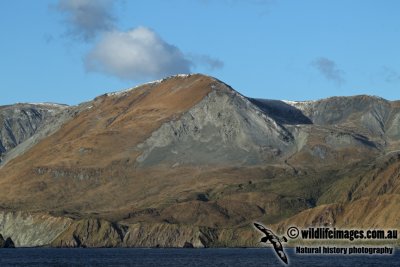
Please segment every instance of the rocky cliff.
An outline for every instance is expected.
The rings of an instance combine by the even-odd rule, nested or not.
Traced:
[[[73,219],[42,213],[31,214],[18,212],[1,213],[0,231],[10,238],[6,240],[0,238],[0,246],[7,247],[15,246],[18,247],[36,247],[41,246],[64,247],[176,247],[182,247],[186,246],[197,247],[238,246],[256,246],[254,233],[251,228],[247,227],[237,229],[233,228],[221,229],[188,225],[164,223],[135,223],[131,224],[123,223],[113,223],[103,219]]]
[[[72,223],[71,219],[63,217],[54,217],[47,214],[38,213],[16,212],[0,212],[0,232],[5,236],[11,237],[16,247],[27,247],[44,246],[49,244],[63,231]]]

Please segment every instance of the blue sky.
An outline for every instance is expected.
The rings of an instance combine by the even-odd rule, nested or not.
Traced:
[[[367,94],[380,96],[391,100],[400,99],[400,1],[338,0],[303,0],[143,0],[1,0],[0,5],[0,30],[2,34],[0,45],[0,105],[22,102],[52,102],[75,104],[90,100],[103,93],[120,90],[176,73],[204,73],[215,77],[227,83],[246,96],[272,99],[305,100],[324,98],[329,96]]]

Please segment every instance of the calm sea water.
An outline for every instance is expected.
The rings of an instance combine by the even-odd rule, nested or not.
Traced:
[[[0,266],[110,266],[191,266],[227,266],[231,267],[240,266],[285,266],[276,257],[273,250],[268,248],[252,249],[122,249],[118,248],[112,249],[64,249],[37,248],[33,249],[4,249],[0,250]],[[286,249],[289,259],[289,266],[321,266],[325,267],[330,266],[350,266],[354,267],[379,266],[400,266],[400,252],[398,249],[393,256],[308,256],[296,254],[292,249]]]

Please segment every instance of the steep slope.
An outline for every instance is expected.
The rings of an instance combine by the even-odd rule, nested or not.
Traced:
[[[335,97],[314,101],[305,101],[301,102],[254,99],[250,100],[277,121],[286,126],[288,130],[292,132],[296,139],[297,151],[287,159],[287,163],[297,168],[304,167],[312,168],[316,165],[318,169],[325,168],[342,168],[343,166],[366,160],[374,156],[380,155],[386,148],[389,141],[385,134],[386,128],[392,124],[389,120],[390,114],[394,112],[390,102],[380,98],[368,96],[355,96],[353,97]]]
[[[391,202],[390,207],[397,207],[396,200],[399,193],[399,162],[398,158],[400,107],[399,103],[368,96],[340,97],[306,102],[248,99],[217,79],[199,74],[174,76],[123,91],[103,95],[83,104],[65,109],[27,139],[9,152],[0,172],[0,207],[7,216],[7,224],[0,224],[0,232],[7,228],[7,233],[20,244],[48,244],[71,247],[82,246],[184,246],[186,242],[196,246],[231,246],[254,245],[253,221],[284,225],[294,222],[302,223],[326,221],[323,216],[331,210],[346,212],[335,217],[340,226],[367,222],[361,211],[350,217],[352,209],[364,208],[378,215],[385,215],[387,209],[373,210],[373,203],[382,207]],[[47,229],[47,225],[55,229],[49,238],[36,236],[32,238],[16,233],[17,229],[25,229],[32,237],[32,228]],[[31,219],[26,228],[9,226],[23,221],[16,211]],[[158,237],[152,235],[163,229],[163,235]],[[399,215],[393,214],[390,220],[395,222]]]
[[[185,164],[226,166],[239,165],[254,165],[273,161],[291,151],[294,143],[293,136],[282,126],[278,124],[255,106],[248,100],[229,87],[219,81],[211,86],[212,90],[204,99],[187,112],[178,120],[164,123],[157,131],[153,132],[152,136],[138,146],[141,151],[141,155],[137,160],[140,166],[148,166],[168,163],[174,166]]]
[[[0,164],[8,152],[38,132],[48,124],[52,120],[60,114],[67,106],[62,105],[45,103],[41,104],[19,104],[0,107]]]
[[[356,130],[358,133],[371,136],[382,136],[384,133],[386,124],[391,110],[391,106],[390,102],[382,98],[365,95],[358,95],[360,96],[346,97],[333,97],[316,101],[298,102],[288,101],[287,103],[297,108],[316,125],[339,125],[346,128]]]

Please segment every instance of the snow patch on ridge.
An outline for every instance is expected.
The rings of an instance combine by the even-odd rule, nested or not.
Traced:
[[[34,102],[30,103],[27,103],[25,104],[32,105],[48,106],[62,108],[67,108],[68,106],[69,105],[55,103],[49,102],[39,102],[35,103]],[[23,102],[22,104],[24,104]]]
[[[299,109],[299,110],[303,111],[313,106],[317,101],[318,100],[302,101],[296,101],[284,100],[280,100],[283,102],[289,105]]]
[[[179,74],[171,76],[165,78],[156,80],[141,84],[137,85],[137,86],[122,90],[109,93],[105,94],[108,96],[117,96],[125,94],[139,87],[146,85],[154,85],[159,84],[164,81],[173,78],[186,78],[192,75],[193,74]]]

